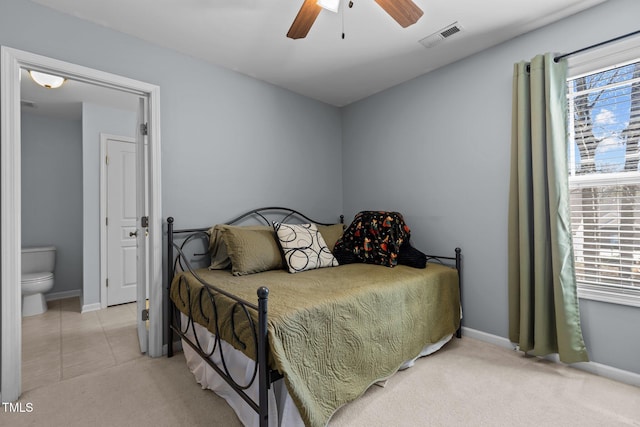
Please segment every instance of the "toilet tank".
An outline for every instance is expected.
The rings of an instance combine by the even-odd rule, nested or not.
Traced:
[[[21,271],[22,274],[45,272],[54,272],[56,248],[53,246],[44,246],[42,247],[26,247],[22,248],[21,262],[22,266]]]

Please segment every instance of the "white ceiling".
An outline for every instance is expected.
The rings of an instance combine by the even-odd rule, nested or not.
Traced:
[[[31,0],[42,5],[201,59],[336,106],[346,105],[544,25],[573,14],[607,0],[413,0],[425,13],[417,23],[403,29],[372,0],[353,0],[353,8],[344,7],[345,0],[338,14],[322,10],[306,39],[292,40],[285,35],[304,0]],[[457,21],[465,30],[428,49],[418,41]],[[345,39],[340,38],[344,27]]]
[[[82,116],[82,102],[91,103],[114,108],[137,112],[138,104],[138,96],[133,94],[78,81],[68,80],[58,89],[48,89],[38,85],[30,78],[28,72],[23,69],[20,76],[21,80],[21,94],[22,112],[70,120],[79,120]]]

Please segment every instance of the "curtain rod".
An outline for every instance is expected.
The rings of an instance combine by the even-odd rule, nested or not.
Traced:
[[[557,62],[562,59],[584,51],[592,49],[607,44],[629,37],[638,34],[640,34],[640,30],[638,30],[633,32],[613,38],[613,39],[608,40],[580,49],[564,54],[558,56],[554,58],[554,61]]]

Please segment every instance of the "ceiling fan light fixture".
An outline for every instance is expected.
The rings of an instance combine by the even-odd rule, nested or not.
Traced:
[[[339,8],[340,0],[317,0],[317,5],[323,8],[332,12],[337,13]]]
[[[30,70],[29,74],[32,80],[39,85],[46,88],[50,89],[55,88],[59,88],[67,80],[62,77],[44,73]]]

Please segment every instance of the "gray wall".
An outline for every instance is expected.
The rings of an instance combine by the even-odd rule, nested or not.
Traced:
[[[462,247],[464,260],[464,285],[463,294],[464,326],[503,337],[508,337],[507,280],[507,221],[510,145],[512,71],[514,63],[545,52],[567,52],[637,30],[640,2],[629,0],[612,0],[600,6],[505,43],[344,108],[343,113],[343,185],[345,214],[351,216],[362,209],[393,209],[405,213],[417,246],[432,253],[451,253],[455,246]],[[585,339],[593,361],[640,374],[640,308],[581,300]]]
[[[265,205],[286,205],[327,221],[335,220],[342,211],[341,113],[339,109],[298,95],[280,88],[193,58],[22,0],[2,0],[0,7],[0,44],[159,85],[161,90],[162,182],[162,207],[164,216],[174,215],[177,227],[203,226],[227,220],[245,210]],[[94,302],[94,297],[87,291],[85,303]],[[87,262],[96,263],[94,255],[87,257]]]
[[[27,1],[17,0],[3,0],[0,15],[0,44],[159,85],[161,90],[163,209],[165,216],[174,214],[178,226],[202,225],[229,219],[242,210],[266,204],[284,204],[327,220],[335,219],[342,211],[341,164],[341,118],[339,109],[237,73],[52,10]]]
[[[21,147],[22,161],[22,246],[56,246],[56,265],[54,286],[50,293],[77,291],[82,290],[82,144],[81,121],[75,120],[53,119],[32,114],[22,113],[22,143]]]
[[[100,156],[100,133],[112,134],[117,136],[134,137],[137,121],[137,112],[125,111],[88,103],[83,103],[82,110],[82,140],[83,188],[83,252],[84,256],[83,285],[82,307],[100,303],[100,164],[102,160]]]

